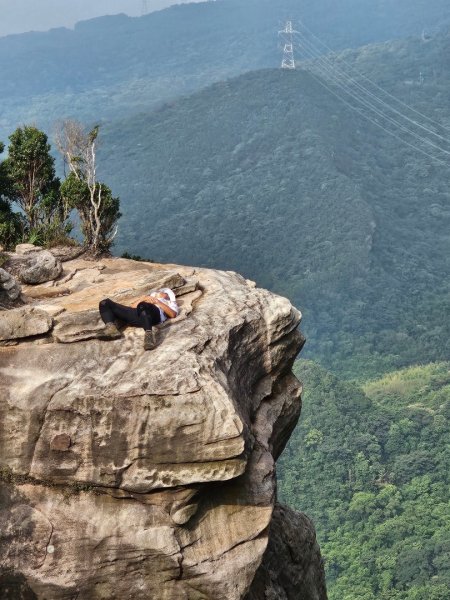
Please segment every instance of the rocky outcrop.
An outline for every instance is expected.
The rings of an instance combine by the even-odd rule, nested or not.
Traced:
[[[44,310],[31,306],[25,306],[20,308],[10,310],[0,313],[0,341],[15,340],[47,333],[52,327],[53,321],[49,314]]]
[[[0,596],[17,598],[94,599],[222,600],[284,598],[324,600],[323,573],[310,524],[295,516],[284,534],[277,533],[281,509],[275,509],[275,459],[281,452],[300,414],[300,385],[291,372],[292,362],[304,342],[297,328],[301,315],[287,300],[256,287],[235,273],[110,259],[94,262],[79,258],[65,262],[59,280],[39,286],[24,286],[23,293],[28,302],[22,314],[12,311],[0,312],[0,331],[17,345],[0,348],[0,453],[2,485],[0,495]],[[159,328],[157,349],[147,352],[143,351],[143,330],[125,328],[122,339],[103,342],[97,302],[107,296],[124,303],[149,290],[165,286],[175,289],[181,309],[180,315]],[[300,595],[275,596],[289,576]],[[285,552],[276,573],[272,568],[273,553]],[[34,313],[46,327],[27,329]],[[16,326],[1,325],[3,319],[16,319]]]
[[[326,598],[326,590],[323,565],[312,522],[302,513],[297,513],[286,507],[276,504],[272,517],[269,533],[269,542],[261,564],[253,581],[250,591],[244,600],[300,600],[304,599],[319,600]]]
[[[0,306],[10,307],[13,303],[19,299],[21,294],[21,287],[17,280],[8,272],[0,267]]]
[[[3,252],[3,258],[5,261],[4,267],[7,272],[23,283],[34,285],[55,281],[61,274],[62,270],[62,262],[78,255],[83,252],[83,248],[78,247],[59,247],[49,250],[27,243],[17,245],[14,252]]]
[[[29,243],[24,243],[16,245],[14,253],[20,256],[25,256],[35,254],[43,251],[43,248],[39,246]]]
[[[30,256],[28,263],[21,271],[20,276],[23,283],[30,284],[37,284],[47,282],[56,279],[62,273],[62,266],[60,261],[50,252],[46,250],[43,250],[38,252],[28,253],[27,256]]]

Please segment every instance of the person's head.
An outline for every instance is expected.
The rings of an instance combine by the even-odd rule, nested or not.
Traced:
[[[173,291],[169,288],[162,288],[158,290],[157,290],[155,294],[157,298],[158,297],[169,301],[176,302],[176,297]]]
[[[161,298],[169,301],[170,299],[167,293],[161,291],[157,291],[155,294],[155,295],[157,298]]]

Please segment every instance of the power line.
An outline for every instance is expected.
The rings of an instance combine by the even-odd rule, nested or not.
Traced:
[[[384,94],[419,116],[440,128],[446,130],[450,133],[450,128],[440,123],[412,107],[395,96],[383,88],[378,84],[365,75],[360,72],[353,66],[343,59],[340,59],[347,67],[355,72],[358,76],[366,81],[379,90]],[[334,54],[336,53],[316,35],[311,30],[306,27],[302,21],[299,21],[299,25],[325,49],[329,53]],[[433,132],[436,136],[440,136],[434,132]]]
[[[399,141],[425,156],[443,165],[447,164],[444,160],[437,157],[417,146],[400,137],[392,129],[388,129],[381,124],[381,123],[370,116],[363,110],[355,106],[343,97],[332,88],[322,79],[312,71],[310,71],[311,76],[323,87],[330,93],[347,106],[353,111],[355,111],[368,121]]]
[[[283,57],[282,68],[295,68],[294,53],[295,45],[293,39],[294,35],[298,36],[300,45],[312,59],[313,68],[317,70],[321,77],[316,77],[310,68],[311,74],[318,83],[350,108],[370,122],[398,140],[429,158],[443,165],[448,164],[444,160],[420,147],[416,144],[411,143],[387,126],[392,126],[404,134],[413,137],[421,143],[433,148],[439,153],[450,155],[449,151],[413,129],[417,128],[428,135],[431,135],[450,146],[450,140],[432,130],[393,106],[387,102],[332,62],[323,53],[314,43],[292,27],[292,21],[288,21],[284,30],[279,32],[285,38],[285,47],[284,51],[290,54]],[[359,76],[410,111],[447,130],[447,128],[406,104],[351,67]],[[301,23],[302,27],[324,47],[331,51],[323,42]],[[327,82],[333,84],[334,90],[329,86]],[[348,98],[343,99],[342,92]],[[355,107],[354,102],[360,105]],[[341,91],[337,93],[336,88]],[[378,118],[382,119],[381,124]]]
[[[448,165],[445,161],[432,155],[411,143],[405,140],[392,131],[386,128],[377,121],[373,119],[363,111],[353,105],[338,94],[319,77],[312,72],[311,71],[311,76],[323,87],[330,93],[346,105],[353,111],[355,111],[367,120],[387,133],[398,140],[427,157],[443,165]]]
[[[330,79],[338,88],[368,109],[372,111],[378,116],[384,119],[389,123],[399,128],[407,134],[445,154],[450,155],[450,151],[445,149],[419,134],[393,116],[386,113],[380,107],[373,103],[371,98],[392,110],[400,116],[415,125],[420,127],[420,124],[418,124],[391,107],[381,100],[371,92],[356,82],[345,73],[334,67],[334,65],[320,53],[314,45],[303,38],[300,38],[300,44],[309,55],[316,61],[313,66],[320,71],[323,76]],[[449,145],[450,141],[442,138]]]
[[[372,98],[377,102],[413,125],[423,130],[450,145],[450,140],[447,138],[439,134],[406,115],[379,97],[344,71],[338,67],[318,50],[316,46],[311,42],[306,42],[312,49],[317,54],[317,58],[329,66],[332,71],[342,75],[343,78],[348,80],[351,85],[353,85],[363,93]]]

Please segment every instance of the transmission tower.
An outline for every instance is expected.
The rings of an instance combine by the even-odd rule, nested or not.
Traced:
[[[288,69],[292,70],[296,68],[294,53],[293,34],[298,32],[294,30],[292,25],[292,21],[287,21],[283,30],[279,31],[279,35],[281,36],[284,46],[283,51],[283,57],[281,65],[281,69]]]
[[[148,6],[148,0],[142,0],[141,7],[141,16],[147,15],[149,11]]]

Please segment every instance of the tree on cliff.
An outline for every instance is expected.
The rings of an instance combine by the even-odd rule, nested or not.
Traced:
[[[0,161],[0,198],[7,194],[9,189],[9,182],[6,170],[6,166],[4,161]],[[4,144],[0,141],[0,156],[4,151]]]
[[[97,181],[97,146],[99,129],[98,125],[88,132],[79,122],[67,120],[58,125],[56,135],[57,146],[63,157],[65,165],[69,170],[69,175],[63,183],[61,189],[62,196],[67,204],[78,211],[86,246],[96,254],[110,249],[117,231],[117,222],[121,215],[119,208],[120,203],[119,198],[113,197],[111,189],[103,183]]]
[[[49,223],[59,203],[59,179],[55,177],[54,160],[50,153],[50,147],[46,134],[33,126],[18,127],[10,137],[9,155],[5,162],[6,171],[10,182],[8,193],[10,200],[17,203],[24,212],[30,231],[36,230],[40,225]]]
[[[11,183],[7,171],[5,161],[0,161],[0,245],[7,249],[14,245],[21,237],[25,223],[18,213],[13,213],[9,199],[11,191]],[[4,150],[4,144],[0,142],[0,155]]]

